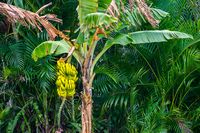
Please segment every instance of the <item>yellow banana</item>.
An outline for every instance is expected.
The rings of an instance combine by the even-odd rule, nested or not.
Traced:
[[[65,65],[65,71],[68,75],[69,71],[69,67],[67,62]]]
[[[70,90],[67,94],[67,96],[71,97],[75,94],[75,90],[71,91]]]
[[[73,85],[73,81],[71,80],[69,80],[69,82],[70,88],[68,89],[72,90],[73,88],[72,83]]]
[[[61,81],[61,79],[57,79],[56,81],[56,85],[59,86],[62,84]]]
[[[61,90],[66,90],[64,85],[62,83],[61,86]]]
[[[63,75],[61,78],[62,84],[65,84],[66,79],[65,78]]]
[[[76,87],[74,82],[72,85],[72,87],[75,91],[75,87]]]
[[[57,92],[60,97],[72,97],[75,93],[76,84],[75,83],[78,79],[77,75],[78,73],[76,69],[73,65],[69,63],[64,63],[66,62],[62,59],[61,59],[57,61],[57,73],[56,71],[57,77],[56,82],[57,88]]]
[[[65,85],[67,91],[69,88],[69,86],[68,81]]]

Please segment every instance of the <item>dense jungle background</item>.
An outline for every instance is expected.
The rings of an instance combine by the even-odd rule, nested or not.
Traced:
[[[102,56],[94,69],[96,75],[93,82],[92,95],[93,95],[92,132],[97,133],[190,133],[200,133],[200,1],[196,0],[147,0],[146,2],[150,8],[153,15],[160,22],[158,26],[153,26],[137,8],[131,0],[115,0],[115,5],[112,12],[118,19],[117,25],[112,27],[110,36],[114,36],[119,33],[127,34],[133,32],[151,30],[166,30],[183,32],[192,35],[194,39],[175,39],[167,41],[158,41],[151,43],[140,42],[140,44],[126,45],[115,45],[111,48]],[[31,56],[33,51],[39,44],[50,39],[47,32],[43,27],[42,32],[37,29],[23,26],[19,23],[13,23],[7,20],[3,13],[0,16],[0,106],[0,133],[34,133],[63,132],[72,133],[81,132],[81,94],[83,86],[81,83],[81,68],[73,57],[72,61],[78,72],[78,78],[76,89],[76,93],[73,98],[67,99],[64,104],[59,116],[59,110],[63,100],[58,96],[56,88],[56,61],[61,57],[67,56],[64,54],[56,56],[50,55],[40,59],[36,63]],[[43,10],[41,14],[54,14],[63,21],[62,24],[53,22],[52,23],[55,27],[70,37],[71,40],[76,39],[79,33],[79,22],[77,8],[79,4],[79,0],[0,0],[2,2],[16,6],[32,12],[36,12],[47,3],[52,2],[52,5]],[[100,11],[109,6],[112,0],[99,0]],[[101,51],[105,44],[106,38],[102,37],[97,43],[96,52]],[[160,40],[159,34],[145,34],[151,38]],[[137,36],[138,40],[143,38],[143,36]],[[60,119],[60,125],[58,125],[58,119]]]

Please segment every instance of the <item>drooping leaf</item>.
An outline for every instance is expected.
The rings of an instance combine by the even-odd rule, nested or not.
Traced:
[[[150,31],[141,31],[130,33],[128,36],[132,39],[132,43],[135,44],[149,43],[160,42],[167,42],[168,40],[175,39],[192,39],[194,38],[190,35],[182,32],[175,31],[163,30],[154,30]]]
[[[70,44],[67,42],[63,40],[60,41],[47,41],[42,43],[36,47],[32,53],[32,58],[33,58],[35,62],[36,60],[37,62],[38,58],[42,58],[49,55],[58,55],[70,52],[71,48]],[[81,57],[79,52],[75,50],[73,53],[73,55],[80,64],[82,61],[82,57]]]
[[[119,34],[112,39],[106,42],[106,44],[102,51],[98,54],[94,60],[92,67],[91,68],[93,72],[94,67],[97,62],[106,51],[115,44],[125,45],[132,44],[141,44],[148,43],[163,42],[167,42],[168,40],[175,39],[190,39],[194,38],[190,35],[182,32],[175,31],[163,30],[151,30],[147,31],[140,31],[127,34]]]
[[[88,15],[88,14],[97,12],[98,6],[98,0],[79,0],[78,12],[78,16],[80,25],[84,24],[83,23],[83,21],[86,15]]]
[[[115,44],[119,44],[123,45],[130,44],[132,41],[132,39],[130,38],[128,34],[120,34],[122,33],[115,35],[116,36],[112,39],[106,42],[106,45]]]
[[[65,41],[61,40],[63,41],[47,41],[42,43],[36,47],[32,53],[32,57],[35,61],[39,60],[37,59],[40,58],[44,57],[48,55],[54,54],[55,55],[63,54],[64,53],[68,53],[70,49],[70,48],[69,44]]]
[[[95,13],[91,13],[87,15],[84,19],[82,27],[82,30],[85,31],[88,29],[99,27],[102,27],[109,26],[113,23],[117,22],[117,18],[113,17],[112,16],[105,13],[102,13],[99,12]]]
[[[141,31],[125,34],[121,34],[117,35],[113,40],[110,41],[114,44],[126,45],[129,44],[139,44],[150,43],[163,42],[167,42],[168,40],[175,39],[190,39],[194,38],[190,35],[182,32],[175,31],[163,30],[151,30],[147,31]]]

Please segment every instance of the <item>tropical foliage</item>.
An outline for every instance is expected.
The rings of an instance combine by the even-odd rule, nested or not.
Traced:
[[[143,12],[140,5],[137,0],[112,0],[53,0],[51,6],[43,10],[40,14],[56,14],[58,18],[63,19],[63,24],[52,23],[54,26],[65,34],[69,38],[55,38],[56,42],[48,39],[53,37],[45,26],[41,27],[41,31],[32,27],[25,27],[18,23],[9,22],[4,15],[0,16],[0,55],[1,59],[0,66],[1,70],[0,77],[0,132],[81,132],[82,128],[81,101],[82,103],[84,86],[81,73],[84,65],[84,59],[87,59],[88,48],[92,46],[93,38],[96,36],[91,58],[92,60],[89,73],[92,78],[95,73],[92,86],[93,105],[92,118],[92,132],[106,133],[111,132],[121,133],[128,132],[132,133],[169,132],[200,132],[200,89],[199,77],[200,73],[200,52],[198,44],[200,43],[200,27],[199,2],[195,0],[186,1],[152,0],[147,1],[148,5],[152,5],[146,12],[151,12],[148,15]],[[63,100],[58,96],[56,86],[56,63],[61,57],[65,59],[72,50],[72,46],[76,47],[70,58],[71,62],[77,69],[79,78],[76,85],[76,93],[73,98]],[[43,5],[47,4],[47,0],[38,1],[30,0],[2,0],[1,2],[7,3],[36,13]],[[99,33],[95,35],[98,27]],[[41,18],[37,18],[43,22]]]

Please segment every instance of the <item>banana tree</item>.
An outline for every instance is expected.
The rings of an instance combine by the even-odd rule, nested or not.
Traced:
[[[95,76],[94,68],[99,60],[104,54],[108,49],[117,44],[126,46],[127,45],[133,45],[147,43],[161,42],[165,42],[171,39],[178,39],[191,38],[193,37],[185,33],[174,31],[162,30],[140,31],[129,33],[128,34],[118,33],[114,36],[111,36],[111,34],[115,28],[113,27],[118,25],[119,19],[106,13],[100,5],[103,0],[79,0],[78,13],[80,27],[79,28],[79,34],[75,41],[71,41],[71,39],[66,39],[59,41],[47,41],[42,43],[35,48],[32,54],[32,58],[36,61],[40,58],[53,54],[54,55],[58,55],[68,53],[68,57],[72,55],[76,59],[79,64],[81,68],[82,81],[83,89],[81,94],[82,102],[81,110],[82,126],[82,133],[92,133],[92,98],[93,80]],[[98,46],[98,42],[103,38],[107,38],[105,44],[101,51],[97,51],[96,48]]]

